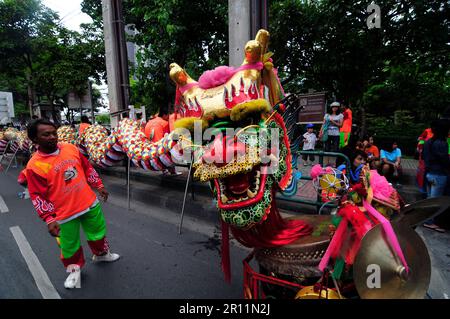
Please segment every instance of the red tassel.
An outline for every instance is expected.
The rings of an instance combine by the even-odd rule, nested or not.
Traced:
[[[330,257],[334,259],[338,258],[343,245],[348,236],[348,222],[346,219],[342,219],[338,226],[338,227],[329,245],[330,253]]]
[[[348,264],[353,264],[355,257],[358,252],[360,247],[361,241],[364,236],[373,226],[371,219],[366,216],[358,207],[354,205],[348,204],[341,207],[338,213],[341,216],[351,224],[352,229],[348,247],[345,253],[345,262]]]
[[[231,283],[231,271],[230,258],[229,237],[229,226],[222,219],[221,221],[222,236],[221,249],[221,262],[222,270],[224,274],[224,279],[227,283]]]

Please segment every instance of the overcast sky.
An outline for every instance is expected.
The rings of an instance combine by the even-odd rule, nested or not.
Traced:
[[[81,31],[79,25],[82,23],[89,23],[93,20],[86,14],[81,11],[81,0],[72,0],[68,1],[56,0],[42,0],[43,4],[59,14],[60,20],[63,25],[69,29],[77,31]]]

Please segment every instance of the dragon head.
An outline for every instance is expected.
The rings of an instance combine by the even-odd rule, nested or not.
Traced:
[[[239,68],[221,67],[204,73],[196,83],[183,68],[173,62],[170,67],[170,77],[177,85],[177,95],[176,102],[180,119],[175,122],[176,130],[191,132],[179,134],[190,137],[180,140],[187,146],[194,146],[194,178],[204,182],[209,182],[215,197],[223,221],[237,228],[246,229],[264,221],[269,215],[275,189],[286,189],[291,180],[292,172],[289,142],[285,126],[280,111],[273,107],[282,99],[281,88],[274,72],[270,58],[270,54],[266,53],[269,36],[268,31],[260,30],[254,40],[248,42],[245,48],[245,60]],[[200,132],[201,139],[195,138]]]

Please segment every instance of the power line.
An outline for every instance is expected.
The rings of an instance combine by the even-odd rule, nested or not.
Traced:
[[[80,14],[82,14],[81,10],[77,9],[78,10],[74,10],[70,13],[66,15],[58,21],[60,22],[64,22],[62,21],[66,19],[71,15],[72,15],[69,19],[65,21],[65,22],[69,21],[74,18]],[[72,14],[77,13],[74,15]]]

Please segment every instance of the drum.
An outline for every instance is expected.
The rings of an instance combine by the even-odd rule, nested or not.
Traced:
[[[260,273],[266,275],[296,283],[305,286],[312,285],[318,281],[323,274],[318,268],[319,263],[325,252],[330,242],[331,236],[330,229],[332,216],[328,215],[302,215],[293,217],[293,219],[301,219],[313,226],[313,231],[311,235],[299,239],[291,244],[279,247],[271,248],[261,248],[255,249],[255,258],[259,265],[260,269]],[[293,289],[276,287],[265,283],[262,288],[265,294],[277,298],[294,298],[298,290]]]

